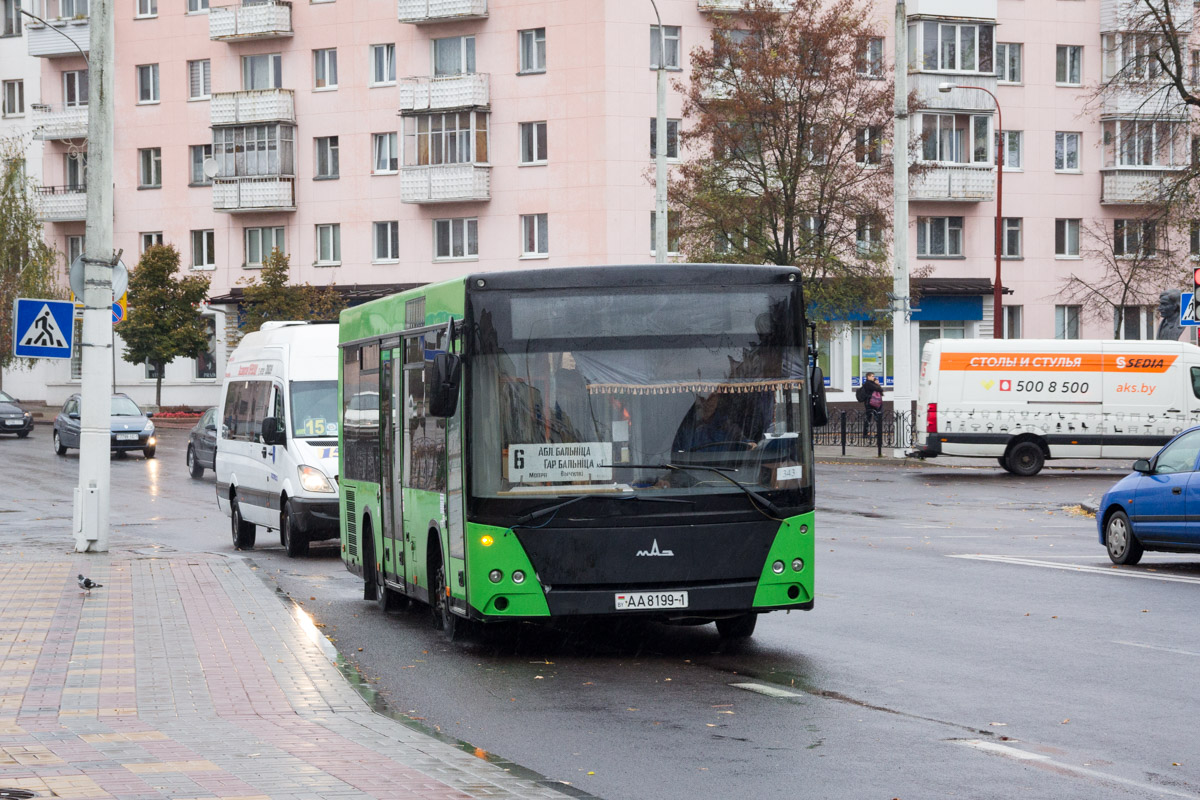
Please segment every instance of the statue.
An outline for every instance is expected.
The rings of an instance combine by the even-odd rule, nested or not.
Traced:
[[[1160,294],[1158,312],[1161,318],[1158,328],[1156,338],[1160,340],[1178,340],[1184,331],[1184,327],[1180,323],[1180,294],[1176,292],[1165,291]]]

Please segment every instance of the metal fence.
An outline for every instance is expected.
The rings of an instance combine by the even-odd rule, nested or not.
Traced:
[[[880,451],[884,448],[911,448],[916,440],[915,418],[912,412],[888,411],[877,415],[869,414],[863,409],[832,411],[828,424],[820,428],[814,428],[814,444],[821,445],[841,446],[843,453],[846,447],[873,447]]]

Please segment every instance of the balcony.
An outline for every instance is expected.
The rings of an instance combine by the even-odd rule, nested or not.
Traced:
[[[403,203],[434,203],[490,200],[490,167],[471,164],[444,164],[424,166],[406,166],[402,168],[401,199]]]
[[[1183,121],[1189,119],[1188,107],[1179,100],[1173,86],[1165,83],[1156,85],[1132,85],[1124,87],[1113,87],[1111,91],[1106,91],[1101,100],[1101,118],[1140,118],[1160,120],[1176,120]]]
[[[488,14],[487,0],[397,0],[398,20],[403,23],[423,24],[487,18]]]
[[[702,12],[711,12],[726,13],[739,12],[748,10],[751,4],[750,0],[697,0],[698,10]],[[791,7],[791,0],[775,0],[770,4],[782,11]]]
[[[1100,9],[1100,29],[1102,33],[1132,30],[1149,31],[1151,23],[1144,21],[1147,15],[1147,7],[1142,0],[1101,0]],[[1172,0],[1171,4],[1172,20],[1177,30],[1185,34],[1192,30],[1195,4],[1192,0]]]
[[[1102,179],[1102,192],[1101,203],[1107,205],[1153,205],[1163,201],[1166,191],[1182,172],[1182,168],[1150,168],[1109,167],[1101,169]]]
[[[295,123],[294,92],[289,89],[265,89],[215,93],[210,98],[210,125],[214,127],[277,122]]]
[[[920,72],[909,74],[910,88],[917,94],[919,106],[931,111],[950,110],[972,113],[977,112],[989,114],[994,113],[995,105],[991,97],[985,92],[967,88],[955,88],[946,93],[939,92],[938,86],[944,82],[964,86],[980,87],[996,93],[998,81],[994,75],[979,75],[944,73]]]
[[[995,174],[994,167],[990,165],[959,165],[933,164],[925,171],[910,178],[910,199],[914,201],[985,202],[994,199],[995,183]]]
[[[28,42],[28,52],[30,56],[49,58],[79,56],[81,50],[86,54],[90,47],[90,18],[84,17],[65,19],[48,19],[48,25],[31,21],[26,23]]]
[[[982,20],[994,20],[998,17],[997,0],[909,0],[906,11],[909,16],[956,18]]]
[[[293,36],[291,3],[280,0],[273,0],[263,3],[247,3],[233,6],[211,7],[209,11],[210,39],[220,41],[237,41],[289,37]]]
[[[30,107],[35,139],[44,141],[82,139],[87,138],[88,120],[88,109],[87,105],[66,106],[42,104],[32,104]]]
[[[69,185],[67,186],[42,186],[37,188],[36,200],[38,219],[43,222],[70,222],[86,220],[86,185]]]
[[[294,178],[279,176],[256,176],[251,177],[216,178],[213,181],[213,210],[232,213],[296,211],[294,193]]]
[[[408,77],[400,83],[400,113],[418,113],[456,109],[485,108],[489,105],[489,76],[485,74],[462,74],[448,76]]]

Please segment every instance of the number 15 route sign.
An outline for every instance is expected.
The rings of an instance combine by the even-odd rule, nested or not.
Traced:
[[[70,301],[18,298],[15,303],[13,356],[24,358],[49,358],[70,359],[72,350],[74,306]]]

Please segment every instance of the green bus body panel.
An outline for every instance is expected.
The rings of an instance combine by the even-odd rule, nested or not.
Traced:
[[[406,567],[408,581],[429,589],[432,584],[433,576],[428,568],[427,557],[429,550],[429,532],[432,525],[441,533],[440,544],[444,560],[449,562],[443,509],[447,498],[445,494],[426,490],[402,488],[403,516],[402,524],[409,544]],[[448,573],[445,578],[453,596],[463,597],[463,589],[458,587],[456,577],[453,573]]]
[[[424,325],[431,325],[449,321],[451,317],[461,319],[464,313],[466,292],[465,279],[461,278],[421,287],[371,301],[342,310],[339,320],[339,342],[344,343],[369,338],[402,335],[406,327],[405,305],[409,300],[424,297],[426,313]]]
[[[773,607],[789,606],[813,600],[813,563],[815,544],[814,511],[784,520],[777,533],[765,563],[753,601],[753,608],[769,609]],[[794,572],[791,565],[796,556],[803,559],[804,567],[800,573]],[[777,561],[784,562],[784,573],[776,575],[771,566]],[[787,595],[790,587],[799,587],[799,595],[793,599]],[[801,533],[801,526],[807,526],[807,533]]]
[[[467,522],[466,527],[466,546],[470,605],[481,614],[494,617],[549,617],[550,613],[544,594],[528,558],[515,533],[511,529]],[[512,583],[511,576],[515,570],[522,570],[527,578],[519,585]],[[502,570],[504,576],[499,583],[492,583],[488,574],[494,569]],[[510,603],[505,611],[495,609],[495,599],[504,596]],[[481,540],[485,534],[493,537],[493,544],[485,547]]]

